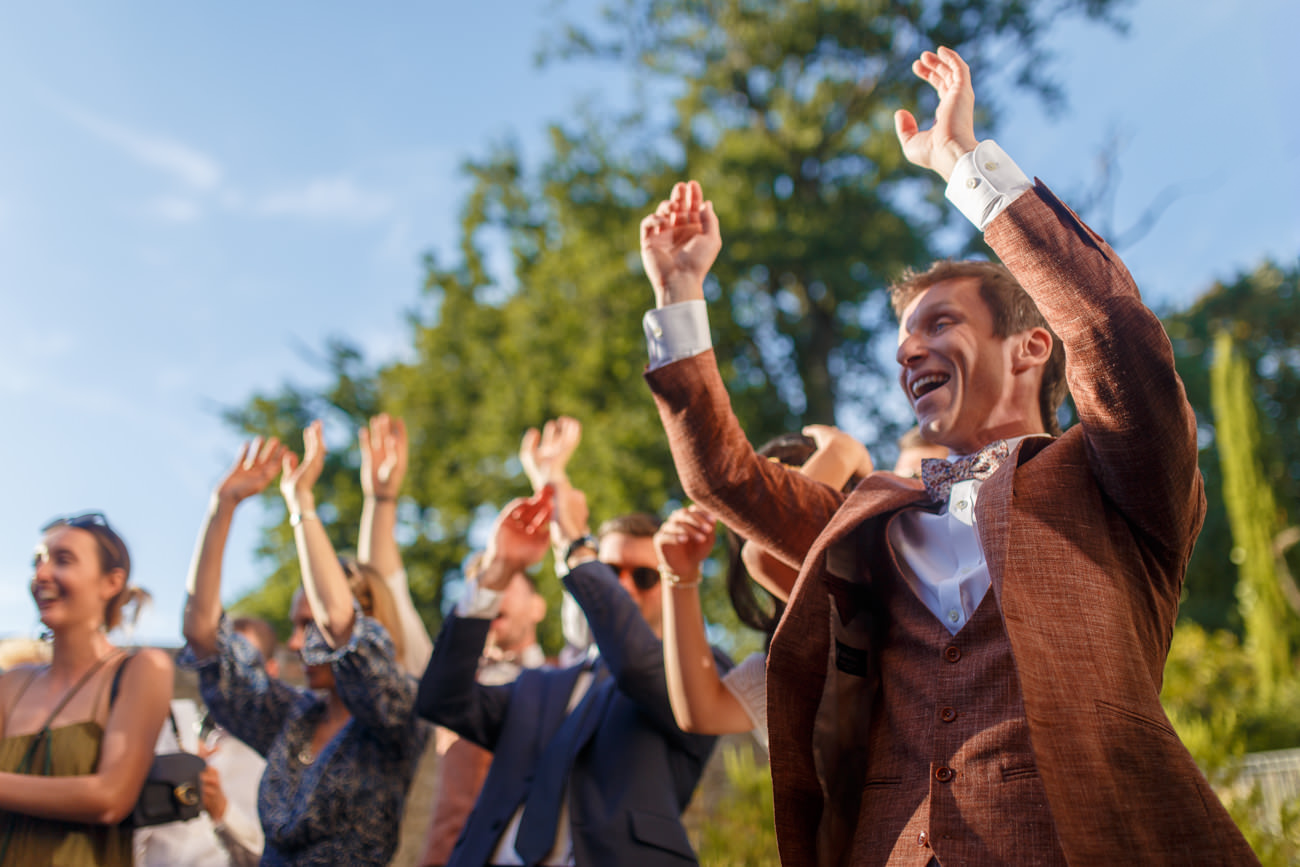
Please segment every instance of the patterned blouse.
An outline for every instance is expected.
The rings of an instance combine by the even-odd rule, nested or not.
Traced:
[[[381,624],[358,613],[349,643],[331,650],[314,624],[310,624],[302,657],[305,665],[330,665],[339,697],[353,716],[314,758],[310,750],[312,733],[326,711],[326,701],[318,695],[267,676],[258,650],[231,629],[224,614],[218,630],[218,653],[200,661],[187,646],[177,664],[198,671],[201,693],[214,720],[268,759],[258,796],[258,809],[265,835],[263,867],[318,865],[387,865],[396,849],[407,789],[424,747],[429,727],[412,712],[418,683],[394,661],[392,644]]]

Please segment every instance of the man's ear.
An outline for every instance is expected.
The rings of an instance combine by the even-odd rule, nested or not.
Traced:
[[[1053,337],[1047,329],[1042,327],[1034,327],[1016,335],[1012,361],[1012,371],[1017,374],[1022,373],[1032,368],[1045,366],[1051,357],[1053,342]]]

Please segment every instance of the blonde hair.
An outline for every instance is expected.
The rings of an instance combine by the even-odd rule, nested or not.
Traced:
[[[371,566],[349,557],[341,557],[340,561],[350,589],[365,615],[378,621],[388,633],[394,647],[394,658],[400,660],[404,658],[404,635],[394,597],[379,572]]]

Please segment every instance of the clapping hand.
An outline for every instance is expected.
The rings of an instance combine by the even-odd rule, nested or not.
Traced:
[[[529,428],[522,439],[519,451],[520,461],[535,493],[546,486],[567,483],[567,464],[581,441],[581,424],[576,418],[561,416],[555,419],[547,421],[540,432],[535,428]]]
[[[506,505],[496,519],[484,558],[484,569],[480,577],[481,584],[487,589],[502,590],[514,574],[530,567],[542,559],[550,542],[549,525],[553,510],[553,491],[549,488],[545,488],[531,498],[517,498]]]
[[[683,583],[694,584],[700,575],[700,565],[712,551],[716,540],[715,519],[701,507],[694,505],[673,512],[654,536],[654,544],[661,568],[673,574]]]
[[[321,422],[316,420],[303,430],[304,452],[301,462],[292,451],[285,450],[282,460],[281,492],[291,513],[301,513],[310,510],[314,506],[313,489],[323,470],[326,453]]]
[[[808,425],[803,428],[802,433],[814,441],[817,453],[832,455],[848,472],[849,476],[867,476],[875,469],[868,449],[854,437],[836,427],[828,425]]]
[[[275,437],[265,439],[258,437],[243,445],[235,462],[217,487],[215,494],[218,500],[227,502],[232,506],[237,505],[244,500],[263,491],[281,468],[281,457],[285,449]]]
[[[703,299],[703,281],[721,249],[721,239],[718,221],[711,202],[704,200],[699,182],[693,181],[676,183],[669,199],[661,202],[656,211],[643,219],[640,225],[641,256],[644,268],[654,290],[658,307],[683,301]]]
[[[395,500],[399,494],[408,464],[409,447],[404,420],[380,414],[370,419],[368,428],[363,426],[358,434],[361,457],[361,486],[365,497],[381,500]]]

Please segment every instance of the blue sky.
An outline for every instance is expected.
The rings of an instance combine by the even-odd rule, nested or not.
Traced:
[[[599,88],[612,105],[625,94],[623,76],[588,66],[533,67],[534,52],[556,16],[550,3],[500,0],[452,4],[98,4],[54,1],[0,5],[0,397],[9,417],[0,436],[10,464],[0,510],[0,636],[35,634],[37,616],[26,590],[37,527],[53,515],[98,507],[106,512],[132,545],[136,580],[157,597],[137,632],[140,639],[176,644],[186,568],[208,494],[238,446],[217,412],[286,380],[317,381],[299,347],[320,347],[329,335],[346,334],[377,358],[391,357],[408,343],[403,311],[417,299],[424,250],[451,251],[464,187],[457,166],[510,135],[538,154],[546,126]],[[1032,99],[1012,103],[998,138],[1024,168],[1065,194],[1085,189],[1093,175],[1092,157],[1112,129],[1124,140],[1114,223],[1122,229],[1171,184],[1183,191],[1148,235],[1122,252],[1150,301],[1163,309],[1183,306],[1211,284],[1270,257],[1293,261],[1300,248],[1300,127],[1291,112],[1300,84],[1289,36],[1300,29],[1300,6],[1289,0],[1235,4],[1137,0],[1128,37],[1072,22],[1052,38],[1070,109],[1049,122]],[[251,557],[259,515],[240,515],[225,566],[228,598],[259,582],[259,566]],[[585,1],[567,4],[571,15],[595,5]]]

